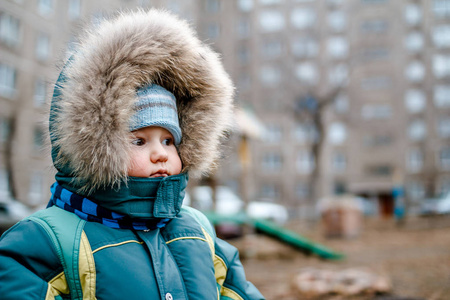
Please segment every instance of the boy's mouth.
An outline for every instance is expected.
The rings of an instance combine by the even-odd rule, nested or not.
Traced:
[[[168,174],[167,170],[162,169],[160,170],[159,170],[156,172],[150,175],[151,178],[156,177],[166,177],[170,175]]]

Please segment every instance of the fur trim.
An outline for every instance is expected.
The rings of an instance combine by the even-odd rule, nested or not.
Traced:
[[[225,132],[231,128],[233,116],[233,98],[234,88],[217,54],[199,40],[195,33],[186,22],[167,12],[153,9],[146,12],[142,11],[121,14],[112,20],[108,20],[86,33],[71,61],[66,67],[66,80],[62,85],[62,96],[57,105],[54,129],[52,133],[56,138],[56,144],[60,149],[57,163],[69,163],[75,177],[86,184],[89,190],[119,184],[126,177],[130,159],[128,155],[130,148],[128,127],[133,105],[136,100],[135,92],[137,87],[150,83],[157,83],[176,95],[182,138],[179,151],[184,167],[183,171],[189,171],[190,175],[196,177],[211,171],[219,157],[220,142]]]

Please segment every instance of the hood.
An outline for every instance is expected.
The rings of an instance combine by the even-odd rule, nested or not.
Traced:
[[[75,53],[67,63],[56,85],[51,111],[50,128],[54,165],[58,170],[75,179],[82,190],[88,193],[100,188],[119,186],[126,180],[130,159],[129,122],[136,99],[136,88],[152,82],[162,86],[174,94],[176,98],[182,137],[178,150],[183,164],[183,173],[189,172],[190,177],[198,177],[211,171],[215,166],[220,154],[219,147],[224,134],[232,127],[234,87],[217,54],[201,41],[186,22],[167,12],[154,10],[123,13],[92,28],[87,28],[81,38]]]

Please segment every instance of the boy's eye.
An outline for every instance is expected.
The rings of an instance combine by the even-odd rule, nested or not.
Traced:
[[[173,139],[171,138],[167,138],[165,139],[164,139],[162,143],[163,143],[163,145],[169,146],[173,144]]]
[[[140,138],[136,138],[132,140],[132,144],[137,146],[141,146],[145,144],[145,143],[144,139]]]

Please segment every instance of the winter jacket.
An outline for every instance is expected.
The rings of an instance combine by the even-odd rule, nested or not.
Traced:
[[[255,287],[247,282],[236,249],[227,243],[217,238],[215,242],[192,216],[182,211],[177,217],[170,221],[164,229],[146,232],[109,228],[96,222],[87,222],[83,231],[85,238],[80,247],[86,251],[80,253],[80,273],[88,279],[83,291],[84,299],[220,299],[237,299],[264,299]],[[67,282],[65,282],[63,268],[49,236],[39,224],[28,219],[17,224],[0,239],[0,300],[17,299],[70,299]]]
[[[216,53],[200,41],[187,23],[166,12],[151,10],[121,14],[86,31],[75,52],[65,66],[55,87],[50,114],[50,135],[53,163],[57,170],[56,179],[60,186],[109,210],[138,219],[170,218],[165,228],[149,230],[113,229],[97,222],[85,222],[80,238],[79,263],[72,266],[79,271],[85,299],[264,299],[255,287],[247,282],[236,249],[208,232],[196,216],[205,217],[198,213],[187,213],[181,207],[186,182],[177,183],[173,189],[167,182],[174,176],[163,178],[136,178],[127,176],[130,160],[129,122],[136,99],[136,88],[154,82],[176,96],[182,137],[178,150],[183,164],[183,173],[195,177],[209,172],[216,166],[221,140],[231,128],[233,116],[233,86]],[[73,280],[64,270],[57,247],[49,237],[50,232],[34,217],[21,221],[3,235],[0,240],[0,299],[69,299],[73,293],[68,289]]]

